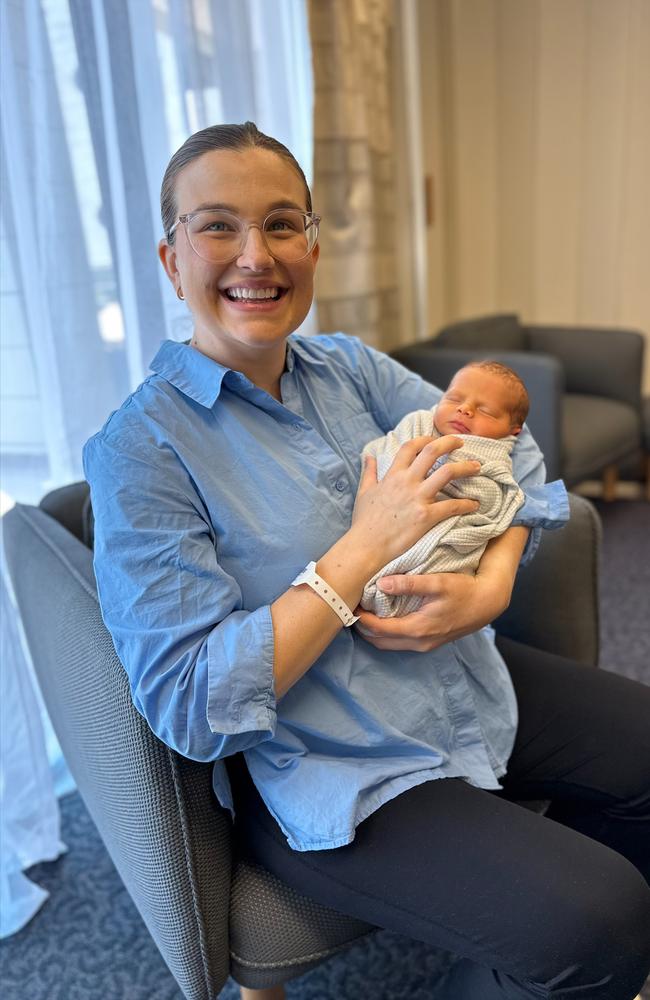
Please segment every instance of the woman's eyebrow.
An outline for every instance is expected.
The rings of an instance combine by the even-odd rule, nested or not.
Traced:
[[[238,209],[230,204],[217,202],[200,203],[193,211],[214,210],[227,211],[235,215],[239,214]],[[304,211],[304,207],[290,200],[280,200],[270,204],[266,209],[267,213],[277,209],[286,208],[296,209],[300,211]]]

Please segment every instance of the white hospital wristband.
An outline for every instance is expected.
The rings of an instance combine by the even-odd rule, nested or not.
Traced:
[[[292,582],[291,586],[306,584],[326,602],[338,616],[345,627],[351,627],[358,619],[332,587],[316,573],[316,563],[312,561]]]

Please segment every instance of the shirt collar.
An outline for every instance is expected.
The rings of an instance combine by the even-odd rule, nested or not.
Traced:
[[[151,370],[201,405],[211,408],[219,397],[224,377],[231,370],[184,343],[166,340],[161,345],[150,365]],[[295,363],[294,354],[309,365],[324,365],[325,363],[313,355],[296,336],[291,336],[287,342],[287,371],[292,373]]]
[[[205,407],[211,408],[220,395],[223,379],[229,369],[184,343],[167,340],[162,343],[150,366],[151,370],[162,377],[186,395]]]
[[[287,370],[292,372],[294,364],[293,353],[306,363],[313,366],[325,366],[328,364],[316,356],[307,346],[312,338],[301,334],[292,334],[287,341]]]

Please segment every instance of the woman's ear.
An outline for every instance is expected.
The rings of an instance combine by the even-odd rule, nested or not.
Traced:
[[[160,240],[158,247],[158,254],[164,269],[177,294],[182,291],[181,286],[181,279],[177,264],[177,253],[174,245],[170,245],[166,238]]]

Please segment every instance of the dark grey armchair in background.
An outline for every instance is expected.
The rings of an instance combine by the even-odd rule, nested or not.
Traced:
[[[527,385],[532,403],[528,424],[545,454],[549,479],[562,477],[570,488],[587,479],[603,477],[605,498],[612,498],[620,466],[632,462],[641,467],[643,440],[641,386],[645,340],[639,332],[617,329],[523,325],[515,314],[503,314],[462,321],[443,328],[434,338],[393,351],[393,357],[435,384],[445,384],[452,373],[472,356],[492,357],[516,369]]]
[[[374,928],[320,906],[288,888],[265,870],[236,859],[230,817],[218,805],[212,794],[211,765],[185,759],[158,741],[132,704],[127,678],[101,619],[92,565],[92,519],[85,482],[50,493],[38,508],[18,504],[3,519],[6,559],[44,699],[77,786],[122,879],[162,955],[187,1000],[215,1000],[230,972],[239,983],[254,990],[272,986],[302,974]],[[502,633],[595,666],[598,654],[598,601],[597,588],[599,521],[590,503],[571,496],[571,522],[562,531],[545,534],[536,559],[519,574],[511,606],[495,626]]]

